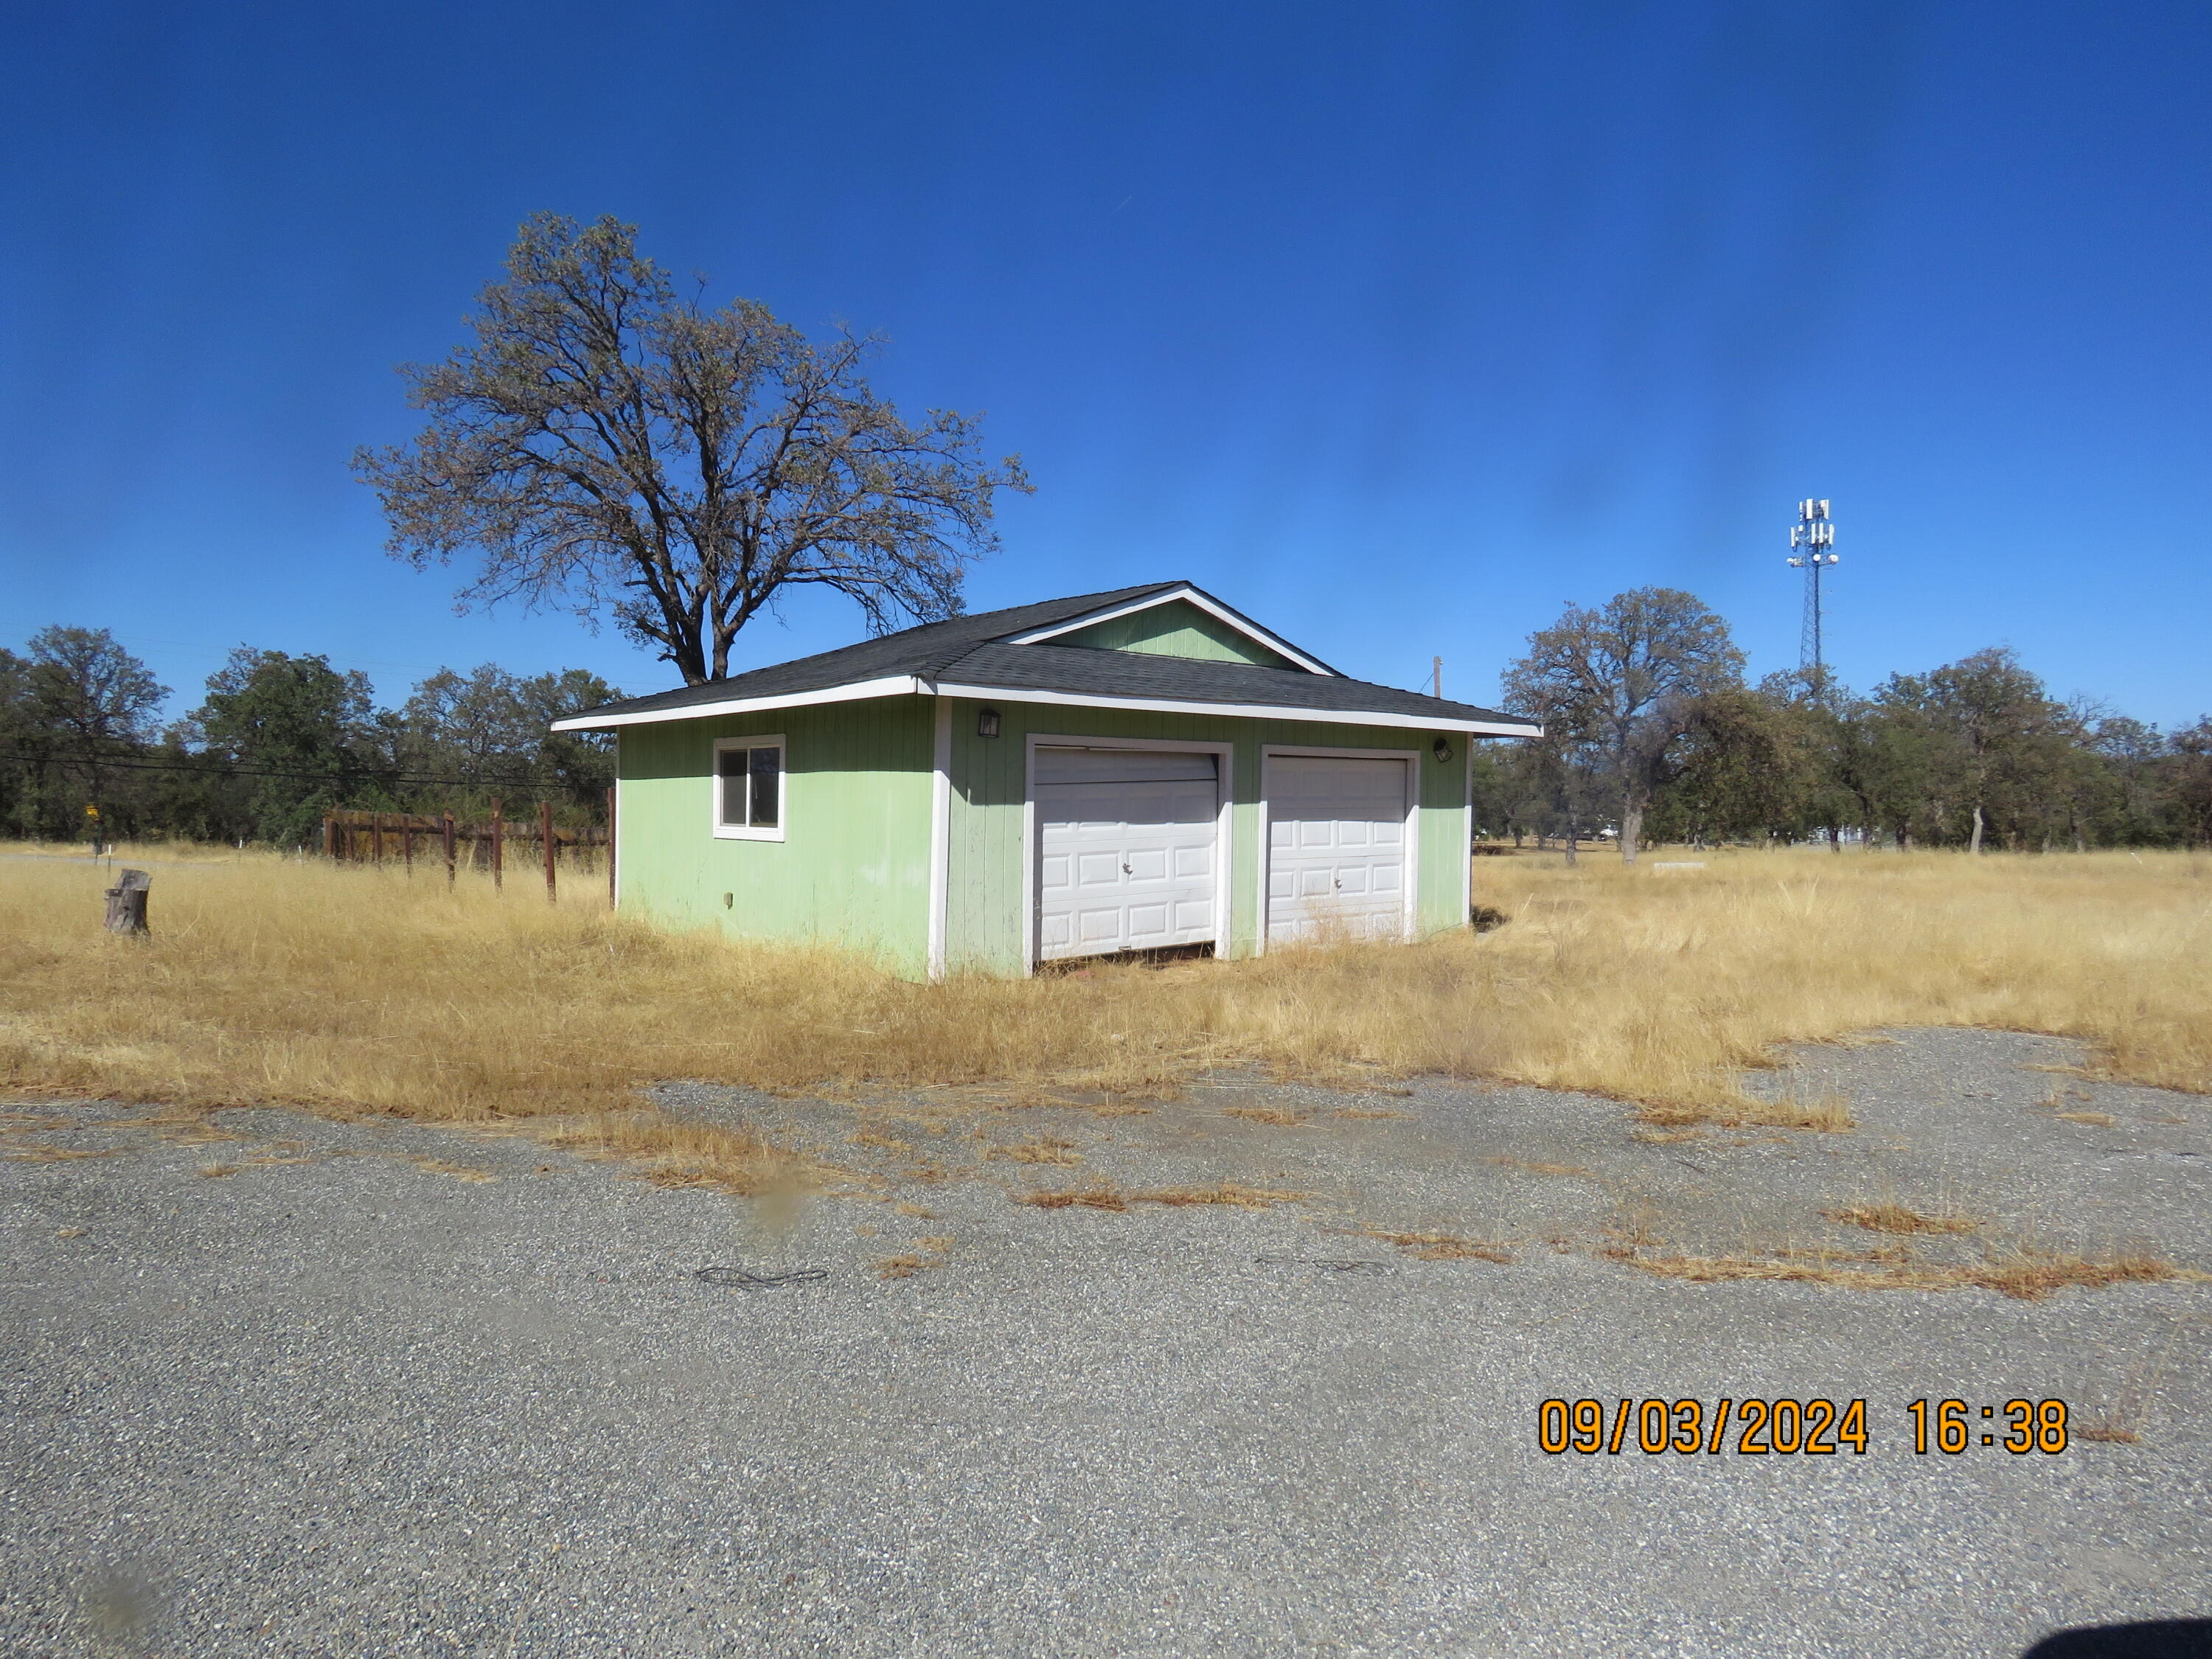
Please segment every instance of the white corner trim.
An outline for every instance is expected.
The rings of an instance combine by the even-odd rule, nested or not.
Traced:
[[[939,694],[992,701],[1285,720],[1462,732],[1474,735],[1526,737],[1540,736],[1540,727],[1520,723],[1470,721],[1455,718],[1368,711],[1340,711],[1276,706],[1231,704],[1209,702],[1119,697],[1005,687],[985,687],[941,683],[932,688]]]
[[[550,729],[556,732],[606,730],[625,726],[772,710],[890,696],[926,693],[928,688],[913,676],[896,676],[811,691],[690,705],[660,710],[598,716],[588,714],[569,717],[552,723]]]
[[[932,980],[942,979],[946,972],[950,836],[951,731],[952,705],[951,698],[940,696],[935,699],[934,741],[932,790],[927,927],[927,974]]]
[[[1473,809],[1472,805],[1472,769],[1473,745],[1462,744],[1462,800],[1461,844],[1462,902],[1460,908],[1461,927],[1471,926],[1474,884],[1472,861]]]
[[[1311,673],[1338,678],[1337,672],[1262,627],[1237,616],[1199,590],[1186,584],[1173,590],[1087,613],[1079,617],[1006,638],[1004,642],[1019,645],[1045,642],[1055,637],[1173,602],[1184,601],[1209,614],[1235,631],[1297,664]]]

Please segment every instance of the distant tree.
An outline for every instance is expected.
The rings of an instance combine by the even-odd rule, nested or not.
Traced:
[[[463,599],[562,605],[592,621],[608,609],[626,635],[657,647],[690,684],[725,678],[738,631],[788,588],[823,586],[851,597],[878,633],[905,619],[934,620],[959,611],[964,559],[994,550],[994,493],[1030,488],[1018,456],[982,465],[975,420],[939,410],[911,424],[871,390],[860,370],[877,342],[841,332],[819,347],[751,300],[710,312],[635,249],[635,228],[605,217],[588,226],[544,213],[523,224],[503,278],[483,289],[471,324],[476,339],[441,362],[402,369],[430,423],[410,447],[356,451],[355,471],[378,490],[391,530],[389,550],[418,568],[474,549],[483,564]]]
[[[1741,684],[1743,656],[1732,644],[1725,622],[1687,592],[1644,587],[1616,596],[1598,611],[1570,605],[1558,623],[1529,635],[1529,652],[1510,666],[1504,679],[1509,706],[1543,720],[1553,741],[1586,750],[1609,779],[1620,814],[1619,830],[1623,861],[1634,863],[1653,793],[1674,775],[1698,698]]]
[[[140,660],[123,648],[107,630],[54,626],[42,629],[30,639],[27,681],[32,716],[43,729],[51,750],[76,770],[95,803],[104,798],[114,769],[107,763],[127,757],[153,736],[155,712],[167,692]]]
[[[25,656],[0,652],[0,765],[10,776],[3,787],[9,817],[23,833],[72,836],[82,829],[84,807],[97,805],[110,832],[127,826],[132,815],[131,771],[120,764],[132,757],[154,734],[155,711],[168,690],[105,629],[51,626],[31,636]]]
[[[2090,726],[2089,747],[2106,769],[2113,787],[2103,803],[2104,811],[2094,827],[2099,841],[2120,845],[2158,845],[2171,840],[2174,832],[2166,784],[2170,751],[2168,742],[2156,726],[2126,716],[2102,714]]]
[[[2167,784],[2170,799],[2188,845],[2195,848],[2212,844],[2212,715],[2207,715],[2196,723],[2172,734],[2170,742],[2172,757]]]
[[[376,781],[380,767],[370,684],[358,671],[341,674],[321,655],[297,656],[240,646],[207,684],[206,702],[189,717],[189,728],[205,751],[247,775],[247,814],[254,836],[279,848],[303,844],[318,836],[321,817]]]
[[[28,661],[15,653],[0,647],[0,824],[15,835],[36,835],[40,730],[31,711]]]
[[[1921,676],[1893,676],[1878,696],[1896,714],[1919,729],[1935,791],[1929,815],[1939,827],[1954,812],[1965,813],[1970,852],[1982,852],[1993,811],[2004,809],[2016,836],[2031,805],[2049,799],[2048,771],[2057,750],[2068,740],[2066,710],[2049,697],[2041,681],[2006,649],[1988,649]]]
[[[406,764],[434,776],[458,778],[477,787],[519,784],[529,773],[543,731],[534,728],[519,696],[515,677],[489,663],[465,675],[443,668],[418,684],[401,711]]]
[[[1680,754],[1672,778],[1657,797],[1673,829],[1696,839],[1771,838],[1790,832],[1806,820],[1820,795],[1820,747],[1827,721],[1821,706],[1790,696],[1786,681],[1776,680],[1758,690],[1724,684],[1688,702]]]
[[[538,776],[596,811],[602,810],[606,791],[615,781],[614,740],[611,734],[599,732],[553,732],[551,723],[620,699],[622,692],[596,674],[579,668],[529,677],[517,683],[517,698],[538,735],[536,768]]]
[[[525,678],[486,663],[465,676],[444,669],[419,684],[399,714],[404,769],[441,778],[457,779],[470,787],[555,791],[597,809],[613,777],[611,742],[604,734],[552,732],[554,720],[617,700],[622,694],[598,675],[579,669],[562,670]]]

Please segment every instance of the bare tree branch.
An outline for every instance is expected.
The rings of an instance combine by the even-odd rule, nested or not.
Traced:
[[[731,647],[742,628],[787,586],[829,586],[855,601],[875,631],[958,613],[967,562],[995,551],[994,494],[1031,488],[1018,456],[985,465],[975,418],[939,410],[911,424],[869,388],[861,370],[879,342],[842,331],[817,347],[756,302],[739,298],[717,312],[678,295],[662,269],[636,252],[635,228],[605,217],[588,226],[542,214],[526,222],[508,257],[507,276],[483,290],[468,343],[439,363],[405,367],[412,404],[431,416],[412,445],[357,450],[354,470],[377,490],[391,529],[388,550],[418,568],[474,552],[481,562],[461,600],[564,607],[591,621],[608,613],[631,638],[654,645],[690,684],[728,677]]]

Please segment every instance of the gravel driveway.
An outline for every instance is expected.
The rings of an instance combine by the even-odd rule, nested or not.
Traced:
[[[1806,1054],[1769,1088],[1844,1096],[1860,1124],[1850,1134],[1728,1133],[1638,1141],[1627,1109],[1592,1097],[1434,1085],[1356,1097],[1231,1079],[1133,1115],[907,1099],[856,1108],[671,1086],[669,1110],[749,1120],[833,1153],[866,1182],[781,1224],[754,1204],[651,1185],[520,1140],[244,1111],[219,1115],[226,1140],[100,1127],[118,1108],[21,1103],[0,1178],[7,1428],[0,1455],[0,1650],[10,1656],[1404,1655],[2059,1656],[2205,1653],[2207,1625],[2039,1643],[2067,1628],[2192,1620],[2210,1613],[2212,1285],[2182,1280],[2061,1291],[2045,1299],[1659,1278],[1606,1251],[1720,1255],[1895,1248],[1821,1211],[1880,1200],[1977,1215],[1978,1234],[1915,1243],[1924,1261],[1977,1260],[1988,1240],[2088,1255],[2135,1245],[2183,1267],[2212,1267],[2206,1181],[2212,1103],[2069,1078],[2066,1044],[1990,1032],[1926,1032]],[[1540,1401],[1865,1399],[1864,1455],[1686,1454],[1540,1449]],[[1906,1401],[1986,1402],[2064,1398],[2074,1425],[2138,1436],[2013,1456],[1999,1447],[1916,1455]],[[1015,1197],[1062,1188],[1160,1194],[1226,1180],[1304,1195],[1261,1210],[1222,1204],[1040,1208]],[[823,1277],[753,1290],[695,1277],[714,1265]],[[1472,1240],[1505,1262],[1375,1234]]]

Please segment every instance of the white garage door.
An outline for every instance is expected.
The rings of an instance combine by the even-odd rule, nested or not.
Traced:
[[[1267,760],[1269,836],[1267,938],[1272,944],[1310,939],[1323,929],[1365,937],[1401,937],[1406,934],[1407,766],[1404,760],[1278,756]]]
[[[1214,755],[1164,751],[1041,747],[1035,751],[1033,784],[1036,820],[1040,957],[1048,959],[1212,941],[1216,937],[1216,901],[1218,783]]]

